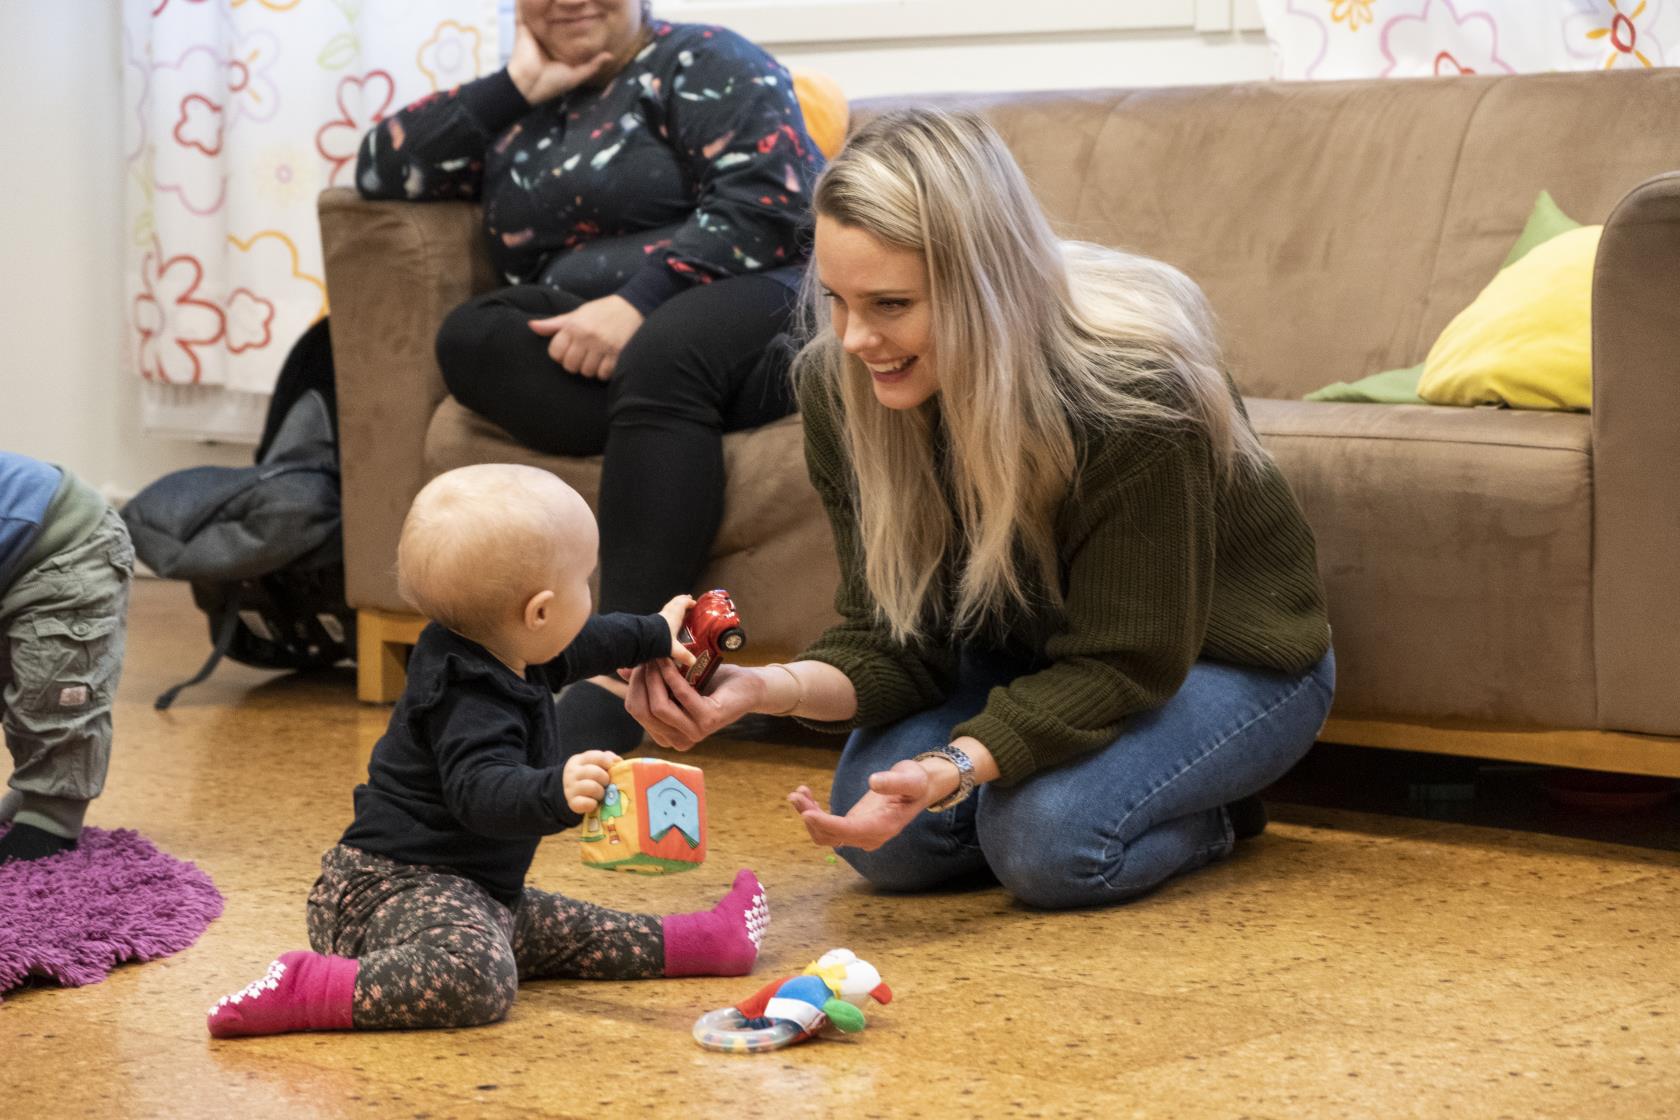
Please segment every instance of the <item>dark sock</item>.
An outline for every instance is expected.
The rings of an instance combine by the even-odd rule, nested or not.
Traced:
[[[1269,819],[1259,795],[1251,795],[1226,804],[1225,809],[1230,818],[1236,840],[1246,840],[1260,835],[1266,828]]]
[[[76,839],[66,838],[28,824],[14,824],[4,837],[0,837],[0,865],[12,860],[28,861],[40,859],[77,848]]]
[[[623,700],[600,686],[580,680],[564,690],[556,702],[556,715],[562,741],[568,754],[586,750],[604,750],[622,755],[634,750],[642,741],[643,729],[625,709]]]

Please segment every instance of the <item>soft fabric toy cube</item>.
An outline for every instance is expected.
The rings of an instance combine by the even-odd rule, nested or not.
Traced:
[[[706,854],[705,794],[702,771],[694,766],[648,758],[623,760],[609,770],[609,785],[598,809],[585,816],[582,829],[582,861],[591,867],[649,874],[660,874],[691,869],[703,862]]]

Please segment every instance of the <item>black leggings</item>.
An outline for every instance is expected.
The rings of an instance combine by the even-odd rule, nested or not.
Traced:
[[[548,339],[528,329],[528,321],[571,311],[585,301],[565,291],[534,285],[514,286],[472,299],[447,316],[437,338],[437,355],[446,385],[457,400],[538,452],[572,456],[604,455],[598,514],[600,523],[601,611],[651,612],[676,593],[695,592],[722,514],[724,486],[722,434],[760,426],[794,412],[795,402],[787,379],[792,347],[786,336],[795,306],[796,294],[776,280],[750,276],[722,280],[688,289],[654,310],[623,350],[611,379],[604,383],[567,372],[547,355]]]

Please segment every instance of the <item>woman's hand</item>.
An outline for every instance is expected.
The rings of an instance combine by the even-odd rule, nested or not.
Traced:
[[[754,710],[763,702],[766,688],[760,669],[723,664],[716,669],[704,696],[692,688],[672,661],[660,660],[636,667],[630,675],[626,708],[660,747],[683,751]]]
[[[902,760],[887,771],[877,772],[870,777],[869,790],[842,818],[826,811],[815,801],[808,787],[801,786],[788,795],[788,800],[799,814],[815,844],[831,847],[847,846],[869,851],[877,849],[899,834],[917,814],[925,811],[928,805],[951,791],[936,791],[929,770],[915,760]]]
[[[609,751],[582,751],[567,760],[563,768],[563,791],[568,805],[575,813],[586,814],[598,808],[610,780],[609,769],[621,761],[621,757]]]
[[[522,20],[516,16],[516,37],[507,68],[509,76],[529,104],[534,105],[565,94],[595,78],[613,59],[612,53],[604,50],[587,62],[575,66],[556,59],[543,47]]]
[[[529,326],[536,333],[549,337],[548,355],[569,372],[604,381],[611,377],[620,353],[644,320],[642,314],[626,300],[616,294],[585,303],[572,312],[530,321]]]

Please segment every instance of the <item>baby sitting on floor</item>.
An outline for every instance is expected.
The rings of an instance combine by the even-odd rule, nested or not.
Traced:
[[[663,916],[618,912],[523,885],[540,838],[576,825],[603,795],[615,754],[560,743],[551,694],[572,681],[663,658],[693,659],[674,638],[690,599],[680,595],[655,615],[592,615],[588,580],[595,563],[598,530],[584,499],[553,475],[536,468],[494,464],[450,470],[418,494],[402,529],[397,560],[403,597],[431,620],[412,651],[405,690],[371,756],[368,781],[355,789],[355,817],[338,845],[327,851],[306,908],[311,951],[286,952],[255,982],[209,1009],[208,1031],[218,1037],[332,1029],[457,1027],[491,1023],[507,1015],[521,980],[547,978],[611,979],[747,974],[754,965],[769,912],[756,875],[742,869],[728,894],[708,912]]]

